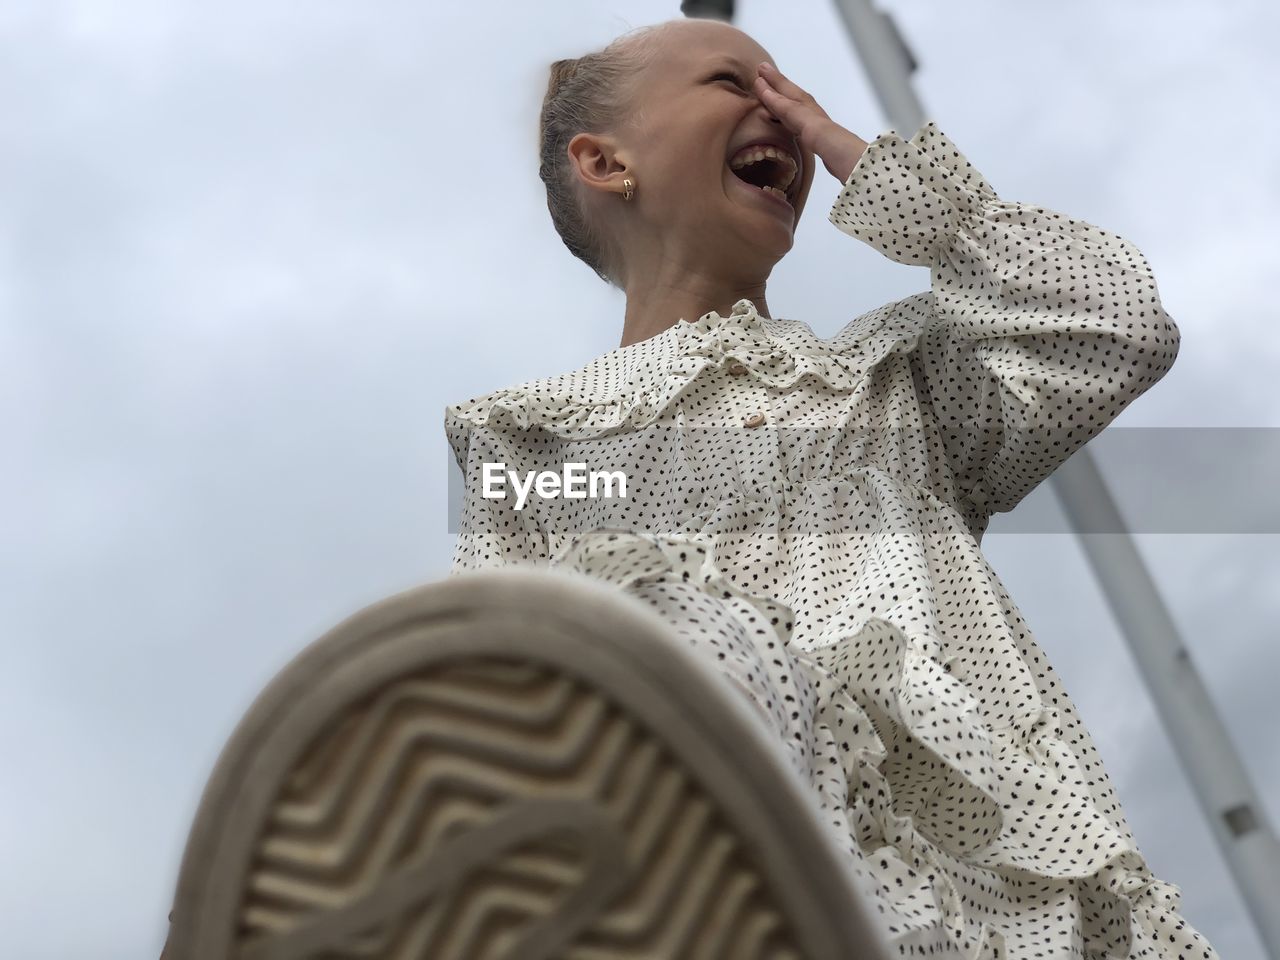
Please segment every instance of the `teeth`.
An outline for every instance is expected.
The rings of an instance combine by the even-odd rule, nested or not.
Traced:
[[[785,201],[790,202],[787,197],[784,191],[772,186],[766,186],[759,188],[767,192],[772,193]]]
[[[796,164],[793,158],[787,153],[771,146],[747,148],[735,155],[730,162],[731,169],[738,170],[750,164],[769,158],[779,161],[784,165],[783,179],[777,186],[784,190],[792,184],[797,174]]]

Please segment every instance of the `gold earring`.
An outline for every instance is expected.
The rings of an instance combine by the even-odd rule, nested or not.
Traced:
[[[623,199],[627,201],[631,200],[634,194],[634,185],[632,179],[626,178],[623,182],[624,188]]]

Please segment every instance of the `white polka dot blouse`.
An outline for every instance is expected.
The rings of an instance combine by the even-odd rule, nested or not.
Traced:
[[[762,317],[748,299],[605,354],[574,371],[502,389],[446,408],[445,431],[466,483],[452,573],[516,563],[548,565],[602,578],[652,606],[754,704],[823,809],[834,842],[847,852],[887,935],[902,955],[989,958],[1217,958],[1210,944],[1181,918],[1178,887],[1153,877],[1136,845],[1096,749],[1060,681],[979,546],[991,515],[1010,509],[1169,370],[1179,350],[1179,329],[1163,310],[1150,269],[1139,249],[1113,233],[1038,206],[1003,200],[932,121],[906,142],[890,129],[870,143],[829,210],[829,222],[897,261],[930,268],[930,289],[859,316],[828,340],[800,321]],[[486,463],[512,472],[506,485],[485,477]]]

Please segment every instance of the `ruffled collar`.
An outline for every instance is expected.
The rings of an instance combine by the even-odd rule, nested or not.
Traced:
[[[717,311],[711,311],[694,321],[681,320],[672,326],[682,351],[706,355],[726,355],[736,350],[757,350],[778,346],[765,326],[765,322],[750,299],[744,298],[736,302],[728,315],[722,316]]]
[[[753,365],[766,357],[786,351],[786,347],[779,337],[780,329],[795,321],[775,321],[761,317],[753,301],[745,297],[735,303],[727,315],[712,310],[694,320],[681,319],[654,336],[613,350],[591,363],[614,364],[623,373],[622,382],[634,386],[646,372],[655,371],[681,358],[705,358],[717,360],[736,360]]]
[[[865,379],[867,372],[891,350],[911,350],[927,316],[927,308],[910,309],[915,297],[870,312],[854,320],[830,340],[819,338],[806,323],[761,317],[752,300],[743,297],[724,316],[713,310],[692,321],[681,319],[655,336],[612,350],[573,372],[524,383],[446,408],[446,430],[457,454],[471,427],[504,425],[522,430],[537,426],[567,439],[590,439],[645,426],[661,416],[694,381],[733,362],[744,364],[759,382],[781,390],[793,388],[800,380],[811,379],[838,393],[856,389]]]

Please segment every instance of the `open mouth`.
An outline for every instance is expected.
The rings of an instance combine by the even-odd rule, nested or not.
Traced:
[[[755,145],[740,149],[730,159],[728,163],[732,173],[746,184],[766,192],[794,206],[795,196],[799,186],[799,173],[795,160],[787,153],[775,147],[766,145]]]

